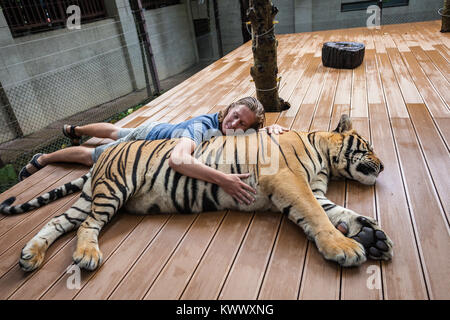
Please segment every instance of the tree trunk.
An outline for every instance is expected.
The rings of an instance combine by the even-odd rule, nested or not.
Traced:
[[[252,48],[254,59],[254,64],[251,68],[250,73],[255,83],[257,97],[264,107],[265,111],[272,112],[278,112],[289,108],[290,105],[278,96],[278,84],[277,77],[278,73],[277,62],[277,47],[278,43],[275,37],[274,31],[273,20],[279,9],[273,6],[271,0],[250,0],[249,7],[247,15],[251,23],[252,37]]]
[[[445,0],[443,9],[441,13],[442,15],[442,26],[440,31],[443,32],[450,32],[450,0]]]
[[[243,43],[245,43],[250,40],[251,40],[251,35],[248,31],[246,23],[248,21],[247,16],[247,11],[249,7],[249,0],[239,0],[240,5],[241,17],[241,26],[243,41]]]

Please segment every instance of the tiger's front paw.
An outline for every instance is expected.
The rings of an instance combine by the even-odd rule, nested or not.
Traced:
[[[102,254],[97,245],[89,245],[85,246],[78,246],[76,250],[73,255],[73,259],[76,264],[81,268],[92,271],[96,269],[102,262]]]
[[[325,259],[335,261],[345,267],[358,266],[366,261],[366,255],[364,247],[361,244],[354,240],[346,237],[336,230],[332,230],[328,231],[321,231],[316,235],[315,242],[319,250]]]
[[[21,269],[25,271],[30,272],[40,267],[44,259],[47,247],[44,242],[34,241],[36,240],[32,240],[27,243],[23,249],[22,248],[21,255],[19,261],[19,265]]]
[[[393,256],[393,242],[379,226],[376,220],[353,213],[348,215],[348,217],[340,222],[337,227],[340,230],[347,236],[355,240],[363,245],[369,258],[377,260],[390,260]]]

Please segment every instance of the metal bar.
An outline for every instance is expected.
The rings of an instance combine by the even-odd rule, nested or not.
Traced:
[[[64,3],[60,0],[58,0],[56,3],[56,4],[58,11],[54,7],[55,15],[59,11],[60,18],[64,20],[66,19],[66,12],[67,8],[64,8]]]
[[[22,0],[24,5],[23,6],[23,15],[25,16],[28,23],[26,23],[31,25],[35,23],[33,21],[30,17],[29,7],[26,3],[26,2]]]
[[[141,0],[130,0],[130,4],[135,16],[138,32],[144,44],[145,51],[147,56],[148,63],[150,68],[150,72],[152,77],[152,81],[157,95],[160,93],[160,84],[157,72],[157,70],[150,42],[145,18],[142,5]]]
[[[91,15],[94,11],[92,7],[92,1],[88,1],[84,0],[83,3],[84,7],[85,5],[86,11],[86,15]]]
[[[217,39],[219,50],[220,57],[223,57],[223,46],[222,41],[220,24],[219,19],[219,12],[218,7],[217,0],[213,0],[214,12],[216,28],[217,35]]]
[[[37,14],[37,10],[34,9],[37,9],[35,4],[36,3],[32,2],[30,3],[29,4],[29,10],[31,13],[32,18],[33,16],[33,23],[35,23],[39,21],[39,15]]]
[[[10,12],[12,17],[14,17],[16,24],[14,24],[12,25],[13,31],[15,27],[16,27],[24,25],[23,17],[20,14],[20,8],[16,5],[17,6],[13,6],[10,2],[9,12]]]

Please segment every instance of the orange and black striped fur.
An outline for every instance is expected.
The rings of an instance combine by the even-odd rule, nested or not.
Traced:
[[[6,214],[26,211],[43,205],[74,191],[82,190],[80,199],[65,213],[54,218],[23,248],[20,259],[20,266],[27,271],[33,270],[42,264],[46,250],[59,236],[78,227],[78,243],[72,259],[81,267],[90,270],[96,269],[103,259],[98,244],[98,234],[120,208],[138,214],[173,213],[188,213],[229,209],[244,211],[258,211],[265,210],[280,211],[303,229],[309,239],[313,240],[324,258],[335,261],[344,266],[360,265],[368,258],[389,260],[392,256],[392,242],[379,227],[376,221],[335,204],[325,197],[328,182],[331,177],[353,179],[365,184],[374,184],[378,175],[383,169],[381,161],[375,156],[369,143],[352,129],[348,116],[343,116],[337,128],[332,132],[317,132],[307,133],[292,131],[279,135],[268,135],[265,131],[244,135],[212,138],[196,148],[193,155],[208,165],[227,173],[252,173],[246,182],[257,190],[256,201],[250,205],[241,205],[216,185],[184,176],[169,167],[168,160],[177,140],[138,141],[122,143],[105,151],[87,175],[24,204],[11,206],[14,199],[6,200],[0,207],[0,211]]]

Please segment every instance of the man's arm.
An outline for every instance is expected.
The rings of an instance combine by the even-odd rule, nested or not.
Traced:
[[[181,138],[173,150],[170,158],[169,159],[169,166],[176,171],[184,175],[219,185],[227,193],[237,200],[241,204],[245,203],[249,204],[255,200],[250,192],[256,193],[255,189],[245,183],[241,180],[249,177],[250,173],[242,174],[226,174],[208,166],[202,163],[193,157],[192,154],[195,148],[195,142],[188,138]]]

